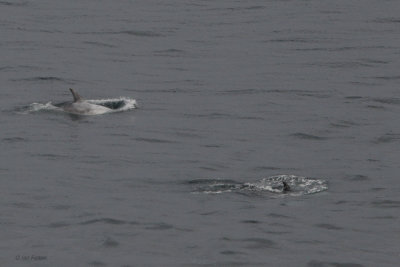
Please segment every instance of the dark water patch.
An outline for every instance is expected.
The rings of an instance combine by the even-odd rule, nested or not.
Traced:
[[[79,223],[81,225],[88,225],[100,223],[105,224],[116,225],[133,224],[137,224],[134,222],[129,222],[121,220],[110,218],[101,218],[99,219],[94,219],[86,221]]]
[[[155,223],[145,227],[145,229],[150,230],[169,230],[174,228],[173,225],[172,225],[165,223]]]
[[[331,123],[329,124],[333,127],[338,128],[349,128],[355,126],[359,125],[358,124],[351,121],[343,120],[339,120],[339,121]]]
[[[222,250],[224,251],[220,251],[220,254],[225,255],[229,255],[227,256],[231,255],[233,256],[236,255],[242,255],[247,253],[237,251],[229,250]]]
[[[167,49],[163,50],[158,50],[154,52],[156,53],[183,53],[184,51],[185,50],[175,49]]]
[[[390,63],[390,61],[386,60],[380,60],[376,59],[364,58],[365,59],[360,59],[364,62],[371,64],[378,65],[382,65]]]
[[[400,208],[400,201],[390,200],[378,200],[377,201],[373,201],[370,203],[376,207],[381,208]]]
[[[209,11],[229,11],[233,12],[237,11],[254,10],[261,10],[267,8],[264,6],[259,5],[255,5],[253,6],[235,7],[226,7],[210,8],[206,10]]]
[[[307,140],[311,140],[320,141],[328,139],[327,137],[323,137],[309,134],[303,133],[298,132],[298,133],[291,134],[290,136],[300,139]]]
[[[12,203],[13,206],[17,208],[30,209],[31,209],[35,206],[31,203],[23,202],[19,202],[17,203]]]
[[[257,121],[265,121],[265,118],[261,117],[253,116],[237,116],[236,118],[240,120],[244,120]]]
[[[343,12],[338,10],[321,10],[320,12],[321,14],[332,15],[336,15],[343,14]]]
[[[109,238],[107,238],[102,242],[102,246],[106,247],[107,248],[114,248],[119,246],[119,242],[117,242],[117,241],[113,239],[108,237]]]
[[[360,67],[372,67],[372,65],[367,63],[356,61],[340,61],[336,62],[325,62],[319,63],[321,62],[310,63],[311,66],[327,67],[333,69],[352,69]]]
[[[224,147],[224,145],[216,144],[205,144],[207,145],[202,145],[202,147],[209,148],[220,148]]]
[[[103,262],[99,261],[92,261],[87,264],[90,266],[100,267],[103,266],[107,266],[107,264]]]
[[[357,50],[355,51],[366,50],[371,50],[384,49],[388,47],[382,46],[350,46],[330,47],[321,47],[317,46],[319,47],[303,48],[296,48],[292,49],[295,51],[299,51],[324,52],[343,52]],[[365,59],[361,59],[362,62],[376,63],[381,64],[382,61],[384,65],[388,61],[383,61],[377,60],[377,62],[374,62],[374,60]]]
[[[346,179],[351,181],[362,182],[369,180],[369,177],[368,176],[359,174],[360,175],[355,175],[347,176]]]
[[[0,67],[0,72],[5,72],[14,70],[14,67],[8,66],[2,66],[4,67]]]
[[[189,113],[182,114],[186,117],[191,118],[203,118],[217,120],[221,119],[228,120],[226,119],[233,120],[240,120],[265,121],[265,118],[256,116],[243,116],[231,114],[215,112],[211,112],[213,113],[203,114],[187,114]]]
[[[258,167],[254,167],[253,170],[256,171],[260,172],[269,171],[275,171],[282,170],[283,168],[272,166],[256,166]]]
[[[33,195],[31,198],[34,200],[46,200],[51,199],[51,196],[47,194],[42,194],[38,195]]]
[[[47,226],[50,228],[63,228],[71,226],[71,224],[63,222],[53,222],[55,223],[51,223]]]
[[[24,80],[29,81],[64,81],[64,79],[58,77],[50,76],[44,77],[46,76],[43,76],[39,77],[27,78]]]
[[[266,9],[266,6],[256,5],[257,6],[252,6],[244,7],[241,9],[248,10],[259,10]]]
[[[42,154],[30,154],[34,157],[45,158],[49,160],[62,160],[69,159],[72,157],[67,155],[63,155],[48,153],[44,153]]]
[[[329,230],[342,230],[343,228],[336,226],[332,224],[324,223],[320,223],[322,224],[317,224],[314,226],[321,228]]]
[[[302,51],[306,52],[310,51],[313,52],[320,52],[318,51],[327,52],[340,52],[342,51],[355,50],[360,48],[357,46],[353,46],[355,47],[320,47],[302,48],[295,48],[292,50],[298,51]]]
[[[316,240],[297,240],[299,241],[295,241],[295,243],[300,244],[309,244],[316,245],[323,244],[324,242]]]
[[[28,5],[28,2],[26,1],[21,1],[15,0],[17,1],[0,1],[0,6],[24,6]]]
[[[389,215],[387,216],[380,216],[366,217],[367,219],[382,220],[397,220],[398,217]]]
[[[198,118],[215,119],[228,119],[237,118],[231,114],[222,113],[216,112],[210,112],[212,113],[202,114],[191,114],[187,113],[183,114],[184,117],[191,118]]]
[[[288,216],[276,213],[270,213],[269,212],[268,217],[275,218],[290,218],[292,217]]]
[[[162,36],[161,34],[151,31],[131,30],[123,30],[121,31],[108,31],[88,32],[75,32],[74,34],[84,35],[88,34],[89,35],[126,35],[138,37],[158,37]]]
[[[363,265],[355,263],[348,263],[330,262],[324,262],[315,260],[311,260],[307,265],[309,267],[364,267]]]
[[[382,85],[379,83],[373,82],[362,80],[363,81],[358,80],[356,81],[349,81],[346,83],[360,87],[377,87]]]
[[[188,130],[175,129],[174,135],[178,137],[187,138],[195,138],[197,139],[205,137],[203,136],[199,133],[192,130],[186,129]],[[203,147],[207,147],[207,145],[203,145]]]
[[[392,81],[400,80],[400,75],[390,75],[386,76],[378,76],[374,77],[374,79],[379,80],[391,81],[394,80]]]
[[[378,144],[383,144],[396,142],[400,140],[400,134],[394,134],[388,133],[373,140],[373,143]]]
[[[178,143],[175,141],[167,140],[163,139],[151,138],[148,138],[138,137],[133,139],[140,142],[144,142],[158,144],[156,143],[161,144],[171,144]]]
[[[276,243],[273,241],[268,239],[260,238],[248,238],[240,240],[241,242],[248,243],[245,247],[245,248],[252,249],[261,249],[272,248],[276,246]]]
[[[332,96],[328,94],[324,94],[317,92],[313,92],[311,93],[300,93],[297,95],[305,97],[311,97],[320,99],[329,98]]]
[[[349,201],[343,200],[339,200],[333,203],[336,205],[349,206],[355,206],[357,207],[366,205],[364,201]],[[336,211],[338,210],[336,209],[335,209]]]
[[[378,18],[372,21],[376,23],[391,24],[396,24],[400,23],[400,18],[393,17],[389,17],[387,18]]]
[[[369,109],[377,109],[382,110],[387,109],[383,106],[375,105],[367,105],[366,107]]]
[[[48,83],[54,83],[59,82],[71,85],[75,83],[73,81],[69,81],[65,79],[59,77],[51,76],[37,76],[39,77],[35,77],[16,79],[11,79],[11,81],[18,82],[29,82]]]
[[[254,266],[258,266],[265,267],[265,262],[261,262],[245,261],[225,261],[217,260],[217,261],[210,263],[192,263],[183,265],[181,266],[190,267],[241,267]]]
[[[113,45],[101,42],[90,41],[86,41],[82,43],[90,45],[92,46],[101,47],[114,48],[115,46]]]
[[[400,105],[400,98],[391,97],[389,98],[375,98],[371,99],[372,101],[383,104]]]
[[[176,49],[167,49],[165,50],[160,50],[154,51],[154,55],[156,56],[167,57],[179,57],[183,55],[185,51],[184,50]]]
[[[353,100],[357,100],[365,98],[361,96],[348,96],[346,97],[344,98],[346,99]]]
[[[240,95],[248,95],[261,94],[270,92],[269,90],[261,89],[251,88],[247,88],[249,89],[239,89],[227,90],[223,91],[220,93],[218,94],[223,94]]]
[[[3,138],[2,141],[6,143],[13,143],[26,142],[27,140],[27,139],[20,137],[10,137],[8,138]]]
[[[215,215],[222,214],[223,212],[218,210],[216,211],[211,211],[199,213],[201,216],[206,216]]]
[[[213,171],[215,172],[220,170],[224,168],[226,168],[226,166],[217,165],[219,166],[213,165],[215,166],[199,166],[199,169],[209,171]]]
[[[298,37],[294,37],[296,38],[283,38],[271,39],[264,42],[279,43],[297,43],[301,44],[306,43],[315,43],[319,42],[315,40],[310,38]]]
[[[148,31],[132,30],[127,30],[118,32],[114,33],[116,34],[123,34],[135,36],[142,37],[158,37],[163,36],[160,34],[152,31]]]
[[[277,231],[273,230],[275,231],[262,231],[265,233],[269,235],[286,235],[292,233],[292,231]]]
[[[314,260],[312,260],[306,265],[309,267],[364,267],[364,265],[356,263],[349,263],[331,262],[326,262]]]
[[[285,94],[292,94],[300,96],[311,95],[318,94],[318,92],[316,92],[309,90],[290,89],[289,89],[270,89],[265,91],[268,93],[272,93]]]
[[[241,223],[248,224],[259,224],[262,222],[255,220],[244,220],[242,221],[241,222]]]
[[[377,192],[378,192],[386,190],[386,188],[378,187],[374,187],[376,188],[372,188],[368,191]]]
[[[71,207],[70,205],[66,205],[60,204],[58,205],[52,205],[51,207],[56,210],[67,210],[71,208]]]

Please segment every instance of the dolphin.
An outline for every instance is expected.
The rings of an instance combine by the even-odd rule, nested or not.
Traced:
[[[56,105],[56,106],[60,108],[64,111],[68,113],[80,115],[97,115],[107,113],[111,111],[111,109],[107,107],[104,106],[91,103],[90,102],[85,100],[76,92],[71,88],[69,89],[73,97],[73,102],[66,102]]]

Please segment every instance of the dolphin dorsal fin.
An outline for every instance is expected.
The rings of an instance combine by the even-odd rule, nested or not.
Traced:
[[[82,97],[71,88],[68,90],[70,90],[73,96],[74,100],[74,102],[82,101]]]

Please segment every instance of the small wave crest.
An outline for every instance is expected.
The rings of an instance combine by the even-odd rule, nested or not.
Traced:
[[[189,181],[186,183],[194,187],[193,193],[217,194],[232,192],[249,194],[254,193],[269,193],[282,194],[294,196],[313,194],[324,191],[328,189],[327,182],[324,180],[292,175],[278,175],[265,178],[253,183],[241,183],[233,180],[211,179],[200,179]],[[290,188],[285,188],[285,182],[286,184]]]

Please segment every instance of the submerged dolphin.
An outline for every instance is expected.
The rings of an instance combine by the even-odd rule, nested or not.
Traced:
[[[57,105],[58,107],[63,109],[64,111],[72,114],[85,115],[97,115],[106,113],[111,111],[111,109],[102,105],[100,105],[94,104],[84,100],[81,96],[72,89],[70,87],[69,91],[70,90],[73,96],[74,101],[72,102],[68,102],[62,103]]]

